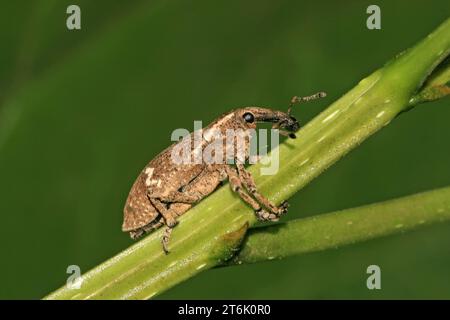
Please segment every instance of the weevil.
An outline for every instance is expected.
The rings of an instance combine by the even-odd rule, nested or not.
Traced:
[[[163,226],[166,226],[162,239],[162,245],[165,253],[169,252],[168,245],[171,232],[177,223],[177,218],[186,212],[194,205],[210,194],[227,179],[233,191],[237,193],[241,199],[253,209],[258,219],[262,221],[277,221],[281,215],[287,212],[287,201],[277,206],[259,192],[252,176],[244,166],[249,157],[249,135],[244,135],[245,142],[241,157],[235,153],[231,153],[232,160],[228,151],[221,155],[224,161],[211,163],[205,161],[190,163],[180,163],[173,160],[174,149],[185,143],[193,150],[191,143],[192,139],[184,139],[173,144],[158,155],[146,165],[135,181],[130,191],[124,207],[124,218],[122,230],[130,233],[131,238],[136,239]],[[313,95],[304,97],[293,97],[286,112],[260,107],[247,107],[236,109],[224,114],[205,128],[205,132],[217,131],[223,133],[227,130],[234,130],[247,133],[250,129],[255,129],[258,123],[273,123],[272,128],[277,128],[281,134],[295,139],[295,133],[299,128],[299,123],[291,114],[292,106],[296,103],[308,101],[325,96],[325,92],[320,92]],[[200,150],[206,150],[216,139],[211,135],[204,134],[201,138]],[[237,138],[231,142],[236,148]],[[190,137],[196,134],[195,130]]]

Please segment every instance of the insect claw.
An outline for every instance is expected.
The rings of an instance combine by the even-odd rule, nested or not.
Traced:
[[[290,204],[286,201],[283,201],[280,206],[281,211],[280,209],[281,214],[286,213],[288,209],[289,205]]]
[[[175,227],[178,223],[178,222],[175,218],[171,217],[169,217],[165,219],[166,223],[169,228],[171,228]]]
[[[170,252],[168,249],[167,245],[163,242],[163,250],[166,255],[168,255]]]
[[[255,213],[257,217],[258,220],[263,221],[277,221],[279,220],[279,216],[273,213],[269,213],[269,212],[261,208],[261,209],[255,211]]]
[[[163,250],[167,256],[168,253],[169,254],[168,244],[169,244],[170,237],[172,230],[172,228],[171,227],[167,227],[164,232],[164,234],[162,238],[162,242]]]

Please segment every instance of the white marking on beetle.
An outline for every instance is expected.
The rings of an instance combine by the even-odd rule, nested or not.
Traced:
[[[337,115],[340,111],[341,110],[337,110],[335,111],[324,119],[323,121],[322,119],[322,123],[324,123],[330,120]]]
[[[154,168],[146,168],[145,171],[145,173],[147,176],[145,183],[145,185],[150,186],[152,184],[152,180],[151,179],[153,174]]]
[[[385,113],[384,109],[383,111],[379,112],[376,117],[377,118],[379,118],[385,114]]]

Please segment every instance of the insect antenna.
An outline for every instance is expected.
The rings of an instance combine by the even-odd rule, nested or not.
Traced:
[[[320,92],[313,94],[313,95],[301,97],[295,96],[291,99],[288,109],[287,114],[290,115],[293,105],[297,103],[304,102],[308,102],[315,99],[322,98],[326,96],[326,93],[324,92]]]

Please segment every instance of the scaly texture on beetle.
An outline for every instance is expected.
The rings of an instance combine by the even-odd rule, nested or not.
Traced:
[[[194,158],[194,143],[196,132],[191,133],[189,139],[185,138],[167,148],[147,164],[134,183],[128,196],[124,209],[124,219],[122,230],[129,233],[134,240],[145,234],[166,225],[166,229],[162,241],[164,251],[168,254],[168,244],[171,231],[177,223],[177,218],[183,214],[195,204],[214,191],[221,182],[228,179],[232,190],[238,194],[242,200],[252,207],[258,219],[265,221],[275,221],[288,210],[286,201],[280,206],[276,206],[258,192],[252,176],[243,165],[249,158],[250,136],[249,129],[255,129],[258,123],[266,122],[273,123],[273,128],[278,128],[280,133],[295,139],[295,133],[299,128],[299,122],[289,114],[294,103],[306,101],[325,96],[322,91],[314,95],[306,97],[293,97],[287,113],[260,107],[247,107],[234,110],[223,115],[203,129],[200,147],[202,152],[207,151],[209,145],[217,143],[216,139],[224,140],[229,129],[241,134],[234,137],[231,144],[233,151],[225,150],[219,155],[211,154],[217,160],[213,163],[204,161],[187,163],[179,163],[172,158],[176,147],[182,150],[186,147],[193,152],[189,157]],[[238,144],[244,141],[243,148],[239,149],[241,154],[237,154]],[[206,134],[214,130],[220,135]],[[224,150],[228,148],[228,144],[223,141]]]

